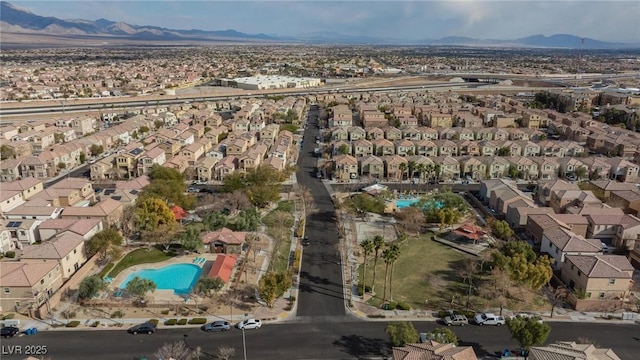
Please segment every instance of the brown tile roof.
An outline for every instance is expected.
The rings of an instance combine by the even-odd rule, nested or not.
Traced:
[[[203,240],[203,244],[210,244],[216,242],[218,242],[229,245],[240,245],[245,243],[246,232],[236,232],[231,230],[227,228],[223,228],[220,230],[206,233],[202,238]]]
[[[574,233],[564,228],[559,227],[545,232],[544,235],[555,245],[564,252],[588,252],[597,253],[602,251],[601,242],[595,239],[586,239],[580,236],[575,235]]]
[[[401,347],[393,347],[393,359],[396,360],[477,360],[477,357],[471,346],[459,346],[457,347],[452,344],[441,344],[434,341],[429,341],[425,343],[413,344],[407,344]]]
[[[621,255],[567,255],[566,258],[567,262],[571,262],[573,264],[589,278],[618,278],[631,279],[631,272],[633,272],[634,268],[626,257]]]
[[[5,287],[31,287],[38,284],[41,279],[58,265],[58,263],[53,261],[40,261],[36,262],[0,262],[0,283]]]
[[[79,245],[85,241],[82,236],[71,232],[65,232],[48,241],[43,242],[38,245],[30,245],[25,247],[21,256],[22,259],[61,259],[63,258]]]
[[[611,349],[601,348],[597,348],[591,344],[578,344],[574,342],[559,342],[554,344],[550,344],[546,346],[532,347],[530,350],[529,359],[534,360],[621,360]]]

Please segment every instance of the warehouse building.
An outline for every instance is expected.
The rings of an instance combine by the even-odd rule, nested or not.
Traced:
[[[322,79],[272,75],[274,76],[261,76],[245,77],[230,79],[223,79],[221,86],[235,87],[247,90],[262,90],[275,89],[298,88],[306,88],[322,86]]]

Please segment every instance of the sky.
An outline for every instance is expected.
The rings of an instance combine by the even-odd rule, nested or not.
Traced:
[[[546,35],[567,34],[607,41],[640,42],[640,0],[552,0],[548,1],[522,0],[490,1],[486,0],[414,1],[364,1],[360,0],[340,1],[313,0],[267,1],[220,1],[208,0],[192,1],[170,0],[104,1],[74,0],[68,1],[10,1],[11,3],[41,16],[51,16],[63,19],[77,19],[96,20],[101,18],[136,25],[151,25],[175,29],[224,30],[231,29],[250,34],[260,33],[283,36],[297,36],[321,32],[330,32],[344,35],[413,40],[426,39],[437,39],[448,36],[465,36],[482,39],[515,39],[538,34]]]

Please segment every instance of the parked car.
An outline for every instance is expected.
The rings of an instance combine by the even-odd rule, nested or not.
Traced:
[[[226,331],[230,330],[230,323],[226,321],[214,321],[214,322],[203,325],[201,328],[203,331],[210,332]]]
[[[468,320],[466,316],[464,315],[450,315],[452,316],[448,316],[444,317],[443,321],[445,325],[450,326],[463,326],[468,324]]]
[[[132,327],[127,330],[128,333],[136,335],[139,334],[151,334],[156,332],[157,328],[156,324],[150,322],[147,322],[140,324]]]
[[[243,329],[249,330],[252,329],[258,329],[262,326],[262,322],[258,319],[251,318],[249,319],[244,320],[236,325],[237,328],[242,330]]]
[[[0,336],[4,338],[8,338],[16,336],[20,331],[18,327],[12,326],[1,327],[1,334]]]
[[[308,237],[304,237],[302,241],[302,245],[305,246],[307,246],[311,244],[310,239]]]
[[[476,314],[474,318],[474,322],[479,325],[485,325],[500,326],[505,324],[506,322],[504,318],[491,313],[483,313],[481,314]]]

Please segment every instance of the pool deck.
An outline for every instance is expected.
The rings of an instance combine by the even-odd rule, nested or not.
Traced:
[[[178,264],[194,264],[195,257],[206,258],[206,263],[199,266],[204,269],[207,263],[215,261],[218,254],[212,253],[205,253],[203,254],[194,254],[178,256],[162,262],[141,264],[130,267],[124,270],[114,278],[110,285],[110,290],[116,290],[121,287],[129,275],[137,271],[145,269],[158,269],[169,265]],[[164,302],[173,304],[184,299],[185,295],[178,295],[173,292],[173,290],[161,289],[163,290],[156,290],[148,295],[148,296],[152,302],[160,303]]]

